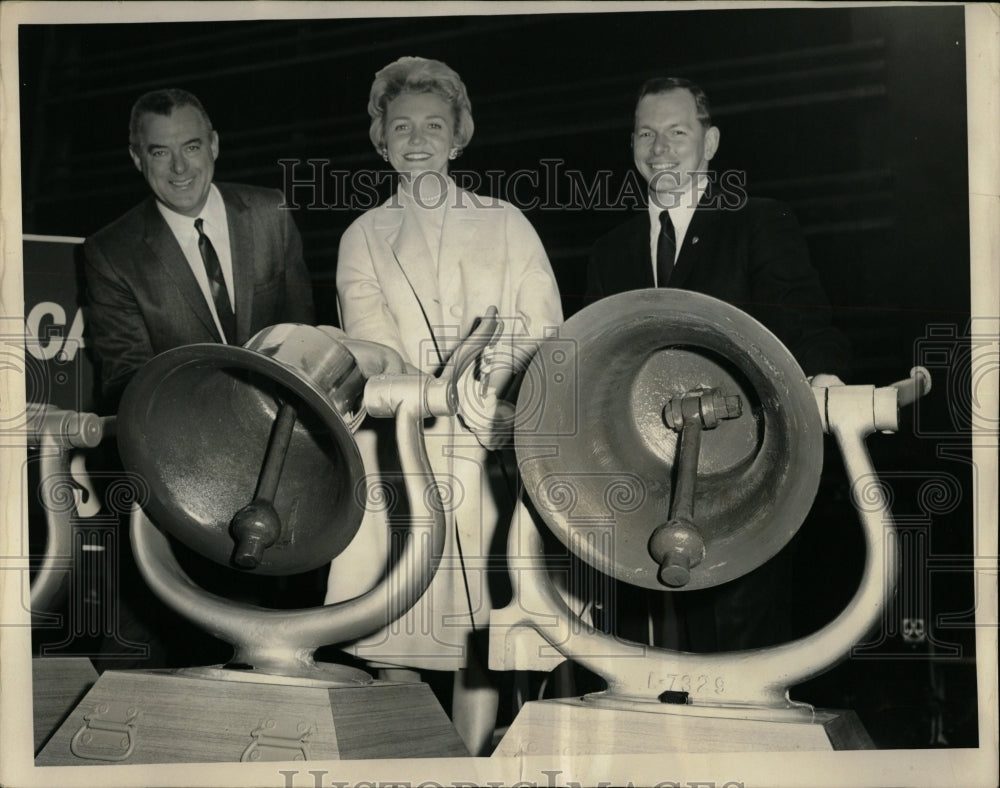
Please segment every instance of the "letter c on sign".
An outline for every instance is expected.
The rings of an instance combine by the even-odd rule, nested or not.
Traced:
[[[45,345],[41,343],[40,329],[43,318],[51,315],[53,326],[65,326],[66,320],[66,314],[64,308],[55,302],[45,301],[35,305],[27,316],[26,323],[26,348],[35,358],[45,361],[53,359],[62,348],[64,340],[61,332],[51,332]]]

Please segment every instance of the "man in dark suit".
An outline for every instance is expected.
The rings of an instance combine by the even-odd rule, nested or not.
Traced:
[[[100,364],[104,408],[115,412],[122,393],[136,371],[155,355],[172,348],[195,343],[243,344],[257,331],[278,323],[314,323],[313,300],[300,237],[288,212],[280,210],[281,192],[250,186],[213,182],[214,164],[219,152],[219,137],[199,99],[184,90],[166,89],[143,94],[133,106],[130,121],[129,154],[153,192],[147,199],[85,241],[88,336]],[[120,565],[116,588],[115,630],[106,634],[97,667],[175,667],[225,660],[231,650],[193,627],[151,596],[138,574],[124,531],[118,538]],[[220,593],[235,591],[245,598],[254,598],[262,579],[229,572],[175,545],[195,581]]]
[[[279,210],[280,192],[251,186],[213,183],[214,164],[219,152],[219,137],[199,100],[185,90],[165,89],[144,94],[133,106],[130,123],[129,154],[151,188],[153,195],[92,236],[84,243],[91,343],[101,365],[102,390],[107,407],[114,409],[127,382],[146,361],[165,350],[192,343],[219,342],[242,345],[258,330],[277,323],[314,323],[311,287],[303,260],[301,238],[288,212]]]
[[[725,174],[717,181],[707,167],[720,143],[720,130],[712,124],[704,91],[686,80],[661,77],[643,85],[636,108],[632,146],[635,165],[648,184],[649,208],[598,240],[592,251],[588,274],[587,303],[615,293],[658,286],[685,289],[716,297],[742,309],[765,325],[789,348],[807,375],[845,375],[850,356],[846,338],[830,324],[828,304],[795,217],[787,206],[772,200],[747,197],[740,180]]]
[[[790,350],[814,385],[835,385],[848,370],[850,351],[846,337],[830,323],[828,303],[796,220],[788,207],[776,201],[747,197],[742,180],[727,172],[717,180],[707,167],[720,143],[720,130],[712,124],[707,97],[699,87],[684,79],[662,78],[650,80],[641,88],[635,112],[632,145],[635,166],[648,184],[649,208],[596,241],[588,267],[587,303],[612,294],[650,287],[673,287],[702,293],[725,301],[745,311],[771,330]],[[768,563],[739,579],[715,588],[681,594],[654,594],[652,603],[656,644],[697,652],[755,648],[791,639],[787,594],[790,571],[789,547]],[[625,612],[645,607],[636,596],[647,598],[636,589],[618,586],[617,610],[622,614],[610,626],[629,639],[646,641],[646,622]]]

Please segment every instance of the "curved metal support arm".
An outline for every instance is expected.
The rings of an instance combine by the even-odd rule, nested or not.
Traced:
[[[96,447],[104,437],[114,434],[116,422],[114,417],[99,417],[91,413],[81,413],[59,409],[51,406],[32,404],[29,408],[29,444],[39,448],[39,497],[46,514],[46,545],[42,562],[31,584],[31,610],[37,613],[50,609],[62,593],[67,570],[72,567],[71,519],[75,512],[75,486],[71,474],[71,462],[75,449]]]
[[[503,329],[503,325],[498,316],[498,309],[494,306],[490,306],[475,327],[451,356],[440,375],[441,379],[456,382],[470,365],[479,357],[487,347],[494,345]]]
[[[844,611],[824,628],[804,638],[779,646],[728,653],[697,654],[636,645],[599,632],[575,615],[566,605],[548,578],[541,538],[524,505],[519,508],[508,549],[511,565],[521,568],[514,575],[515,601],[500,616],[507,627],[505,649],[509,654],[526,645],[518,642],[526,628],[536,632],[555,649],[603,677],[608,683],[607,695],[654,702],[665,690],[684,690],[692,705],[786,708],[797,705],[787,697],[789,688],[828,669],[848,656],[851,649],[881,620],[887,595],[893,593],[897,574],[892,518],[863,440],[875,430],[895,430],[897,391],[895,387],[838,386],[823,390],[823,415],[843,454],[865,536],[867,555],[860,586]]]

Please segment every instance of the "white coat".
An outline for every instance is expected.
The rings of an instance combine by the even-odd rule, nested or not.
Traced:
[[[449,182],[439,250],[432,251],[413,212],[421,209],[396,196],[358,218],[343,234],[338,257],[337,284],[342,326],[350,337],[382,343],[397,350],[405,360],[429,374],[435,374],[489,306],[496,306],[504,325],[504,341],[523,347],[544,337],[563,322],[558,290],[547,256],[535,231],[518,209],[504,202],[465,192]],[[465,667],[469,633],[487,625],[493,605],[506,603],[506,532],[513,506],[513,469],[505,476],[500,470],[499,456],[488,453],[456,417],[428,421],[424,433],[436,481],[443,486],[448,532],[441,566],[426,593],[408,613],[385,629],[346,647],[355,656],[376,663],[445,670]],[[406,528],[408,511],[396,456],[391,421],[369,419],[356,436],[364,460],[369,490],[366,516],[357,537],[332,564],[326,602],[335,602],[354,597],[374,586],[384,573],[389,548],[387,522]],[[526,361],[523,351],[513,356]]]

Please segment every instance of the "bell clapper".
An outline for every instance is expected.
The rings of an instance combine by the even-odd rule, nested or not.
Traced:
[[[648,542],[649,555],[660,565],[658,579],[665,585],[676,589],[685,585],[690,581],[690,570],[705,558],[705,544],[694,520],[694,497],[702,430],[714,429],[721,420],[740,417],[742,410],[740,396],[726,396],[720,389],[714,388],[690,393],[681,397],[671,398],[664,407],[663,414],[665,423],[680,435],[677,459],[677,479],[672,498],[669,521],[655,528]]]
[[[237,567],[254,570],[260,563],[264,551],[278,540],[281,532],[281,522],[273,504],[274,498],[297,418],[295,408],[286,402],[281,402],[272,431],[253,500],[235,514],[231,522],[231,532],[237,543],[232,560]]]

